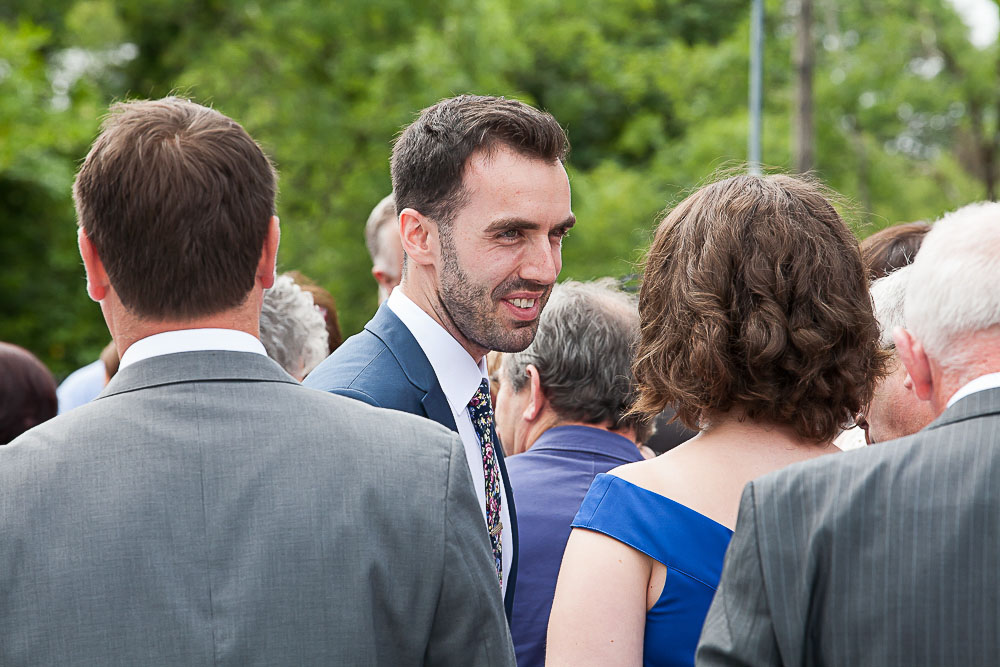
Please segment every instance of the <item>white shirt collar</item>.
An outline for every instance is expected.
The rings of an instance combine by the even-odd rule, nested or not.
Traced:
[[[971,394],[986,390],[1000,387],[1000,372],[987,374],[979,377],[966,384],[953,394],[947,403],[946,408],[951,406],[963,398],[967,397]]]
[[[266,351],[259,339],[248,333],[230,329],[208,328],[169,331],[152,335],[134,342],[121,357],[119,369],[139,361],[157,356],[181,352],[217,350],[258,353],[266,356]]]
[[[489,380],[484,357],[476,362],[460,343],[436,321],[404,294],[400,287],[395,287],[386,301],[387,307],[399,318],[415,338],[431,365],[456,419],[467,408],[469,402],[478,390],[483,379]]]

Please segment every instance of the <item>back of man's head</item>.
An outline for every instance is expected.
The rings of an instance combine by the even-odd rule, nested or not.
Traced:
[[[964,341],[971,335],[993,330],[1000,334],[1000,292],[995,285],[1000,272],[1000,203],[980,203],[970,205],[942,217],[927,235],[909,273],[904,312],[907,329],[922,343],[927,354],[943,365],[963,364],[968,361]]]
[[[391,161],[392,180],[397,212],[409,207],[446,226],[464,203],[463,174],[467,162],[474,153],[481,151],[491,154],[498,148],[506,147],[521,155],[546,162],[554,162],[564,159],[568,151],[568,138],[553,116],[519,101],[500,97],[464,95],[444,100],[422,111],[419,117],[406,128],[394,144]]]
[[[637,299],[616,289],[612,280],[603,280],[590,283],[568,281],[556,286],[541,318],[536,336],[530,346],[522,352],[505,354],[502,368],[514,392],[521,392],[528,379],[526,368],[530,363],[538,369],[540,384],[548,402],[561,420],[611,426],[613,430],[632,429],[639,443],[648,435],[648,427],[640,417],[625,417],[637,398],[631,367],[639,330]]]
[[[95,247],[121,304],[135,315],[146,318],[183,321],[228,310],[243,303],[251,289],[274,207],[277,186],[275,170],[260,148],[239,124],[218,112],[183,99],[171,98],[115,104],[75,180],[74,194],[80,226]]]

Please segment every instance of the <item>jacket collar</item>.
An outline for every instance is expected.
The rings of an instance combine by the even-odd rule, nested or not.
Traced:
[[[204,351],[181,352],[161,355],[137,361],[119,370],[96,400],[118,394],[156,386],[195,381],[263,381],[299,384],[276,363],[266,356],[250,352],[208,350]]]
[[[633,442],[622,436],[606,430],[585,426],[568,425],[554,427],[541,434],[527,451],[532,452],[548,450],[568,451],[599,455],[628,463],[642,460],[641,452]]]
[[[974,418],[1000,413],[1000,388],[995,388],[972,393],[962,398],[948,408],[936,419],[927,426],[925,430],[933,429]]]

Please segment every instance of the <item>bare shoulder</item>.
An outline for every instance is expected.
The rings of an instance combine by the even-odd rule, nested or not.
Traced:
[[[678,471],[678,464],[677,457],[668,452],[655,458],[626,464],[613,469],[608,473],[634,485],[659,494],[668,496],[675,485]]]

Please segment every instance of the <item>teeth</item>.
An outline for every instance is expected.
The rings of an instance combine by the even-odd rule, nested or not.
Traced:
[[[511,303],[520,308],[529,308],[534,305],[535,299],[512,299]]]

